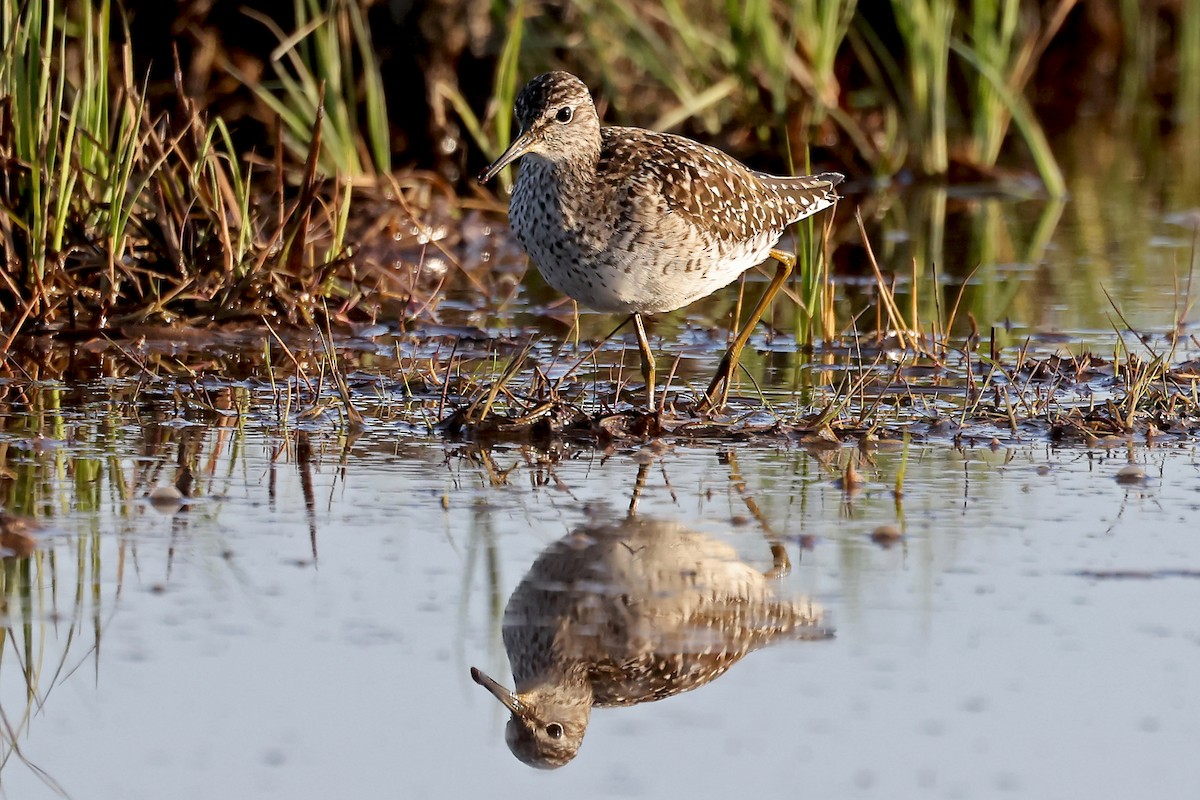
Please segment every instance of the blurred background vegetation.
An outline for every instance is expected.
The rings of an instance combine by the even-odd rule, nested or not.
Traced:
[[[568,68],[591,85],[605,120],[680,132],[719,146],[758,168],[779,171],[836,168],[850,175],[849,191],[901,183],[982,184],[1005,192],[1065,195],[1064,155],[1116,136],[1123,159],[1139,165],[1184,142],[1200,143],[1200,3],[1183,0],[703,0],[496,0],[294,0],[290,5],[262,0],[19,0],[0,10],[0,259],[0,309],[7,350],[16,331],[31,325],[94,330],[132,322],[279,320],[302,324],[327,315],[364,318],[428,307],[429,287],[393,268],[430,243],[428,213],[459,218],[473,208],[502,207],[468,180],[511,139],[511,101],[526,79],[548,68]],[[365,257],[375,240],[400,241],[401,253],[373,259]]]
[[[189,96],[238,127],[243,145],[267,146],[278,107],[268,98],[295,99],[281,73],[283,43],[308,31],[315,73],[337,83],[336,94],[360,102],[359,118],[374,116],[386,95],[388,128],[371,126],[370,135],[389,135],[388,148],[371,141],[376,166],[386,167],[388,151],[398,164],[438,169],[453,179],[472,174],[504,145],[509,135],[512,96],[529,77],[550,68],[564,68],[581,76],[593,89],[611,121],[675,130],[713,142],[745,158],[783,168],[789,153],[807,145],[854,175],[947,175],[952,179],[986,177],[997,163],[1053,171],[1046,141],[1079,124],[1134,125],[1154,136],[1197,119],[1200,104],[1200,7],[1187,0],[752,0],[746,2],[599,0],[434,0],[430,2],[297,0],[292,14],[280,16],[278,3],[212,0],[169,4],[129,0],[135,67],[170,97],[173,48],[180,51]],[[337,17],[343,54],[333,41],[323,54],[313,23],[326,13]]]

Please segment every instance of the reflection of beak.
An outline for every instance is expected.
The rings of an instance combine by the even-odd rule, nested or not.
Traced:
[[[478,179],[480,183],[488,183],[502,169],[529,151],[535,142],[532,136],[528,131],[518,136],[498,159],[479,174]]]
[[[515,715],[522,716],[526,713],[525,707],[518,698],[502,685],[477,668],[472,667],[470,671],[471,676],[474,681],[485,688]]]

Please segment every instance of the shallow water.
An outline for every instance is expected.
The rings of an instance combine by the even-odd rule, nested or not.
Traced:
[[[778,332],[757,334],[744,362],[763,394],[743,383],[741,402],[790,419],[831,402],[842,376],[869,370],[913,380],[888,423],[914,432],[907,453],[896,435],[871,450],[747,432],[717,440],[481,447],[436,435],[430,426],[463,399],[437,376],[494,377],[533,333],[535,361],[553,377],[616,323],[605,315],[573,315],[533,277],[516,288],[513,246],[502,239],[484,271],[508,287],[505,301],[453,288],[415,335],[386,320],[337,341],[338,358],[367,428],[348,434],[317,341],[291,342],[294,362],[257,331],[181,342],[173,334],[37,351],[0,382],[0,503],[43,524],[34,556],[4,559],[0,588],[7,625],[0,650],[0,788],[6,797],[147,798],[388,796],[587,797],[746,794],[852,797],[1190,797],[1200,785],[1200,683],[1193,668],[1200,656],[1200,462],[1193,434],[1052,438],[1041,401],[1053,384],[1061,407],[1099,407],[1118,392],[1108,370],[1080,382],[1027,380],[1011,403],[1040,424],[1010,428],[1004,413],[938,433],[922,419],[959,419],[965,374],[980,377],[980,365],[953,352],[934,371],[885,346],[866,352],[877,300],[851,225],[836,229],[837,318],[860,320],[811,352],[787,333],[796,312],[781,298],[772,317]],[[565,537],[625,523],[634,504],[637,520],[731,548],[757,572],[772,569],[771,539],[784,543],[792,571],[768,583],[775,596],[820,609],[831,640],[771,642],[694,691],[648,704],[594,711],[576,759],[548,777],[516,761],[504,743],[505,710],[470,678],[473,665],[512,686],[501,630],[504,605],[541,554]],[[1076,169],[1067,204],[939,191],[859,200],[883,270],[896,276],[897,300],[928,329],[961,300],[955,332],[965,333],[968,310],[982,329],[976,360],[994,343],[1002,359],[1090,349],[1109,357],[1122,346],[1176,363],[1199,354],[1189,283],[1199,196],[1119,178],[1120,158]],[[680,355],[676,384],[702,384],[722,351],[736,289],[655,322],[661,380]],[[621,381],[639,382],[629,336],[579,368],[576,390],[631,400]],[[853,460],[867,482],[849,493],[837,483]],[[172,498],[169,488],[186,468],[190,498]],[[1131,460],[1145,469],[1146,481],[1117,480]],[[848,403],[848,416],[875,406],[867,395]],[[876,542],[879,525],[893,525],[900,538]]]
[[[1193,668],[1200,651],[1197,509],[1200,505],[1200,461],[1190,445],[1133,450],[1150,477],[1134,486],[1115,479],[1131,454],[1029,446],[1015,449],[911,447],[900,504],[892,496],[902,451],[880,451],[861,467],[867,484],[852,494],[834,484],[852,450],[814,451],[753,444],[545,452],[517,448],[489,450],[372,430],[356,439],[155,421],[117,427],[67,414],[60,441],[31,446],[7,427],[8,468],[37,484],[41,509],[54,511],[34,559],[5,562],[8,627],[0,669],[4,716],[21,754],[73,797],[352,796],[527,796],[548,791],[578,797],[765,791],[839,796],[1066,797],[1188,796],[1200,782],[1193,751],[1200,734],[1200,689]],[[766,571],[772,563],[761,522],[784,539],[793,567],[774,591],[818,603],[837,632],[831,641],[778,643],[751,654],[709,685],[659,702],[595,711],[578,758],[548,778],[513,759],[503,741],[504,709],[470,680],[474,665],[512,685],[498,631],[503,604],[541,551],[581,525],[625,518],[642,468],[638,518],[672,521],[732,545],[746,562]],[[6,737],[3,789],[10,798],[50,797],[54,793]],[[170,481],[180,458],[196,464],[195,499],[184,509],[153,506],[144,495]],[[881,548],[869,534],[884,522],[901,526],[905,538]],[[66,452],[87,440],[98,467]]]

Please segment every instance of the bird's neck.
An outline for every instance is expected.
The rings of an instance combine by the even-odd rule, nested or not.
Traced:
[[[518,695],[525,696],[547,694],[560,694],[584,705],[590,706],[593,698],[592,678],[588,662],[581,660],[568,660],[560,654],[547,651],[545,663],[524,665],[536,668],[519,677],[515,676],[516,680],[515,690]]]
[[[586,158],[561,159],[551,160],[537,154],[531,154],[523,157],[511,204],[520,205],[523,200],[536,202],[542,196],[560,217],[561,223],[570,229],[581,226],[598,200],[594,162],[590,164]],[[550,186],[554,188],[546,195],[542,195]]]
[[[531,156],[538,161],[534,169],[542,172],[559,185],[567,197],[585,197],[595,180],[599,156],[598,151],[594,156],[590,153],[574,154],[571,158],[550,160],[538,155]]]

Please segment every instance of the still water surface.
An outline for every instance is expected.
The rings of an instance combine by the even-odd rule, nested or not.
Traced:
[[[437,389],[414,401],[394,359],[443,373],[449,351],[486,377],[539,327],[543,367],[577,329],[535,279],[516,284],[525,262],[511,244],[482,269],[512,293],[448,295],[436,311],[448,334],[353,340],[356,400],[372,406],[364,434],[347,439],[338,420],[279,407],[274,387],[293,366],[272,350],[275,373],[246,375],[243,362],[266,338],[194,354],[157,343],[83,344],[67,356],[41,354],[0,382],[0,503],[44,523],[34,557],[2,562],[4,629],[0,652],[0,791],[8,798],[86,798],[565,797],[1194,798],[1200,791],[1200,523],[1200,455],[1187,438],[1049,445],[1046,426],[931,441],[877,451],[861,460],[866,485],[848,494],[836,482],[857,449],[807,450],[785,438],[615,447],[479,448],[427,433],[442,404]],[[1062,347],[1120,356],[1120,345],[1178,362],[1198,355],[1192,289],[1199,182],[1165,177],[1165,190],[1130,172],[1128,153],[1089,136],[1066,203],[932,192],[906,197],[855,198],[905,314],[929,330],[959,304],[955,333],[966,333],[969,313],[1007,364],[1027,345],[1044,356]],[[541,555],[563,540],[584,545],[597,526],[659,531],[728,554],[753,577],[777,567],[770,541],[781,542],[792,565],[786,577],[758,580],[774,598],[815,610],[833,638],[771,641],[694,691],[631,707],[596,709],[575,759],[549,775],[518,762],[504,741],[507,711],[471,679],[471,666],[513,685],[501,632],[505,604]],[[660,370],[681,353],[680,380],[702,384],[720,355],[736,290],[657,321]],[[781,413],[791,414],[808,370],[824,370],[790,333],[792,307],[781,301],[771,317],[779,335],[756,335],[745,365]],[[878,303],[854,225],[839,225],[833,234],[841,338],[857,347]],[[189,506],[147,499],[173,482],[184,464],[194,477]],[[580,372],[581,381],[609,380],[623,356],[619,341]],[[641,607],[668,608],[670,592],[631,580],[610,596],[651,597]],[[898,414],[957,416],[963,392]],[[611,317],[581,316],[583,347],[612,328]],[[1132,460],[1147,470],[1146,482],[1120,483],[1116,474]],[[1107,382],[1090,381],[1079,405],[1105,403]],[[884,524],[904,534],[885,548],[870,535]],[[662,632],[631,611],[643,640]]]
[[[0,777],[8,798],[52,797],[54,793],[12,747],[75,798],[480,796],[517,798],[761,794],[842,797],[1190,797],[1200,785],[1194,744],[1200,740],[1200,579],[1200,467],[1194,447],[1134,450],[1151,478],[1135,486],[1114,479],[1129,454],[1029,446],[1013,449],[912,447],[901,505],[892,496],[901,453],[881,452],[863,467],[868,484],[852,495],[833,484],[851,451],[816,453],[769,444],[545,453],[517,448],[489,450],[371,430],[353,442],[315,436],[298,448],[298,436],[196,426],[187,434],[151,421],[108,432],[106,464],[86,484],[70,471],[44,472],[43,498],[55,511],[37,557],[5,566],[8,626],[0,668],[7,759]],[[773,566],[762,523],[782,538],[793,566],[773,591],[819,606],[837,635],[825,641],[779,642],[751,654],[709,685],[659,702],[595,711],[577,758],[551,775],[516,761],[504,743],[505,711],[468,674],[474,665],[512,686],[500,633],[502,606],[542,551],[580,526],[625,518],[643,466],[637,517],[668,522],[723,542],[760,571]],[[140,497],[170,479],[183,441],[200,466],[194,504],[173,514]],[[869,533],[885,522],[901,526],[906,537],[889,548],[873,543]],[[95,430],[81,417],[67,429]]]

